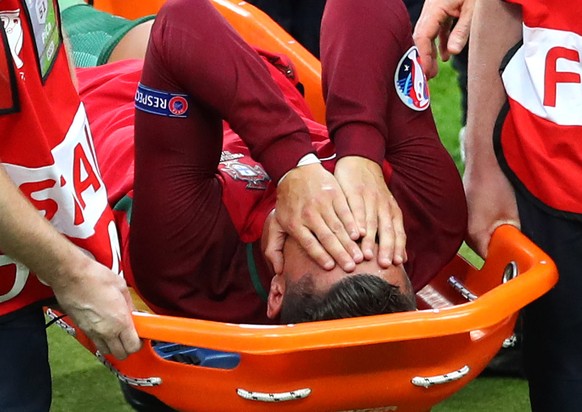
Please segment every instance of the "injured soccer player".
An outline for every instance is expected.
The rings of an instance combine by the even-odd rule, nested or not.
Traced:
[[[83,51],[94,56],[96,67],[78,68],[79,89],[94,135],[96,154],[121,233],[123,266],[127,279],[156,313],[235,323],[291,323],[415,310],[415,295],[457,252],[466,230],[466,205],[460,178],[453,161],[440,142],[429,106],[428,89],[412,40],[406,10],[400,1],[368,2],[362,18],[383,23],[357,27],[344,21],[352,2],[329,2],[322,28],[322,52],[323,78],[328,114],[327,126],[314,121],[300,92],[299,78],[288,58],[248,46],[206,0],[169,0],[154,20],[137,25],[128,21],[107,36],[108,51],[103,54],[103,42]],[[283,233],[277,219],[277,185],[294,185],[299,199],[302,185],[289,171],[302,159],[297,168],[316,174],[321,167],[335,179],[375,176],[364,196],[386,199],[388,213],[369,212],[369,216],[381,215],[377,225],[397,226],[400,218],[406,238],[405,255],[384,266],[377,258],[380,245],[364,235],[358,243],[365,250],[349,271],[337,264],[331,270],[323,268],[303,243]],[[83,30],[81,17],[86,16],[93,23],[110,17],[86,5],[74,5],[61,12],[74,49]],[[275,238],[284,262],[272,264],[265,251]],[[374,51],[369,50],[367,36],[351,36],[357,28],[376,39]],[[134,58],[149,40],[144,60]],[[68,23],[74,12],[76,28]],[[344,183],[343,191],[354,190]]]

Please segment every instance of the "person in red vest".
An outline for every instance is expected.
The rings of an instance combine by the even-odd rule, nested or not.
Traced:
[[[0,11],[0,159],[0,363],[2,370],[0,381],[0,411],[49,411],[51,402],[51,381],[45,325],[42,305],[57,300],[64,310],[91,338],[100,352],[122,358],[139,349],[141,345],[130,316],[133,307],[124,279],[120,276],[121,266],[118,239],[112,213],[108,205],[105,186],[99,172],[85,110],[74,87],[61,34],[57,1],[40,1],[29,7],[30,2],[15,0],[0,0]]]
[[[511,0],[506,2],[490,1],[477,3],[474,26],[471,35],[469,113],[467,127],[467,160],[464,178],[469,207],[469,241],[483,257],[493,231],[500,223],[514,224],[551,256],[558,266],[560,277],[557,287],[524,309],[523,322],[525,372],[529,382],[532,411],[578,411],[582,402],[582,348],[579,343],[582,338],[582,278],[579,273],[582,262],[582,188],[579,183],[582,178],[582,121],[579,108],[582,104],[582,70],[580,65],[582,5],[578,2],[536,1]]]

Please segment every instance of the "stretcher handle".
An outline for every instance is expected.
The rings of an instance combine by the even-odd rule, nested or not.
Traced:
[[[427,377],[420,377],[420,376],[412,378],[411,382],[413,385],[428,388],[435,385],[440,385],[459,380],[466,376],[470,372],[470,368],[468,365],[464,365],[463,367],[459,369],[445,374]]]

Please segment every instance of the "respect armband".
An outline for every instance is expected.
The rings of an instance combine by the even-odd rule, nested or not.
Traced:
[[[147,87],[140,83],[135,94],[135,107],[140,110],[148,113],[167,117],[186,118],[189,114],[189,96],[185,94],[167,92]]]

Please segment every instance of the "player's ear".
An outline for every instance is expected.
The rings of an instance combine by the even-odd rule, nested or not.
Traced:
[[[285,281],[282,275],[275,275],[272,279],[270,288],[268,296],[267,307],[267,318],[273,319],[279,316],[281,310],[285,288]]]

